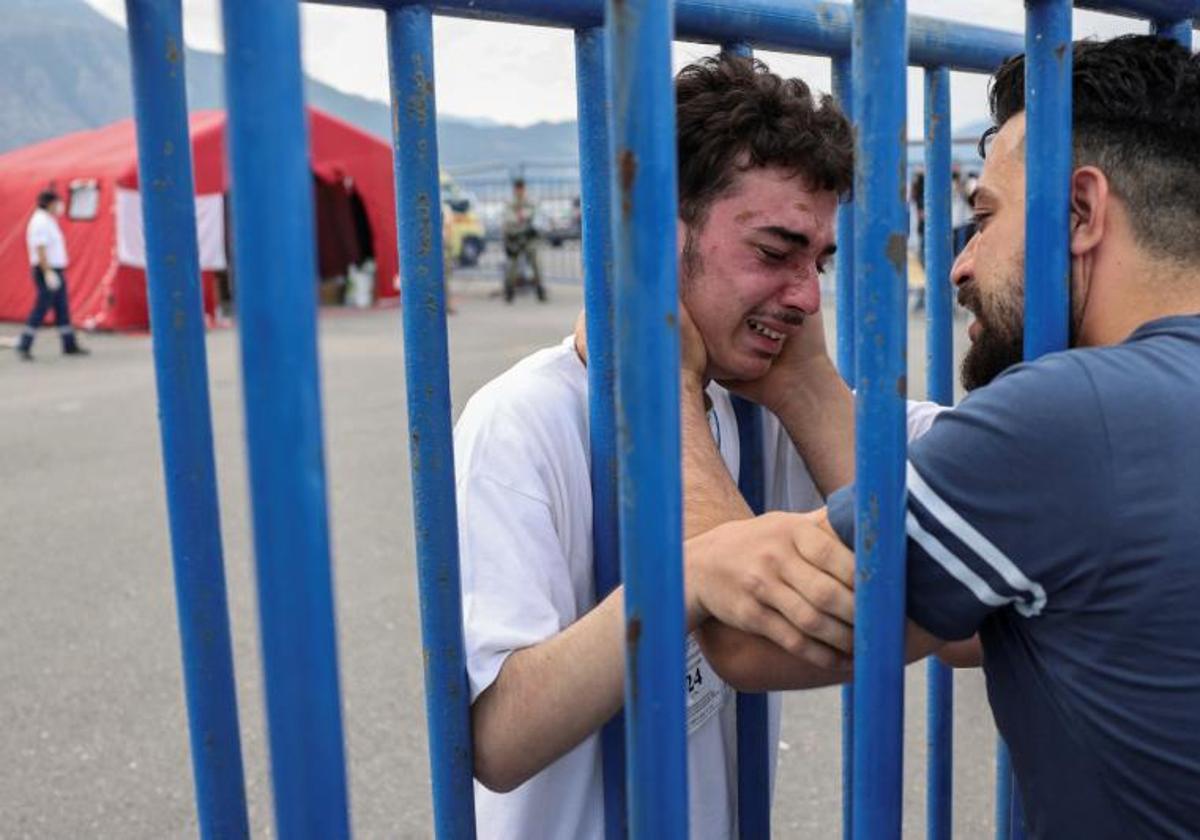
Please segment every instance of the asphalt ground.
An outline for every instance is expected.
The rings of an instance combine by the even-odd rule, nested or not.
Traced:
[[[35,347],[36,363],[22,364],[7,350],[0,355],[0,616],[0,838],[171,838],[197,835],[164,500],[150,340],[146,335],[85,335],[93,356],[82,360],[58,355],[54,333],[43,330]],[[324,311],[319,328],[342,695],[354,831],[359,837],[430,837],[431,812],[415,576],[399,310]],[[254,837],[273,836],[251,548],[236,329],[211,331],[207,340],[222,521],[250,818]],[[527,294],[508,307],[492,296],[493,280],[456,282],[457,314],[450,319],[451,375],[455,412],[478,387],[519,358],[566,335],[581,304],[576,285],[552,284],[550,302],[541,306]],[[787,696],[773,817],[776,837],[840,837],[840,691],[831,688]],[[956,681],[954,827],[958,838],[991,835],[994,735],[980,674],[960,672]],[[906,699],[905,835],[924,836],[924,664],[909,667]],[[924,393],[922,324],[910,320],[911,394]],[[0,338],[14,337],[18,327],[0,324]]]

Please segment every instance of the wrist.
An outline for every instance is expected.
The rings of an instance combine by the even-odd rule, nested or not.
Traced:
[[[788,379],[787,387],[773,389],[772,393],[764,394],[762,405],[780,418],[795,413],[803,414],[821,405],[824,401],[835,397],[847,388],[832,361],[825,355],[804,361]]]
[[[698,395],[704,392],[706,384],[704,375],[687,368],[682,368],[680,372],[680,384],[681,392],[688,394],[693,394]]]
[[[699,593],[700,587],[698,579],[703,574],[693,553],[689,552],[685,542],[684,563],[685,616],[686,626],[689,632],[693,631],[711,616]]]

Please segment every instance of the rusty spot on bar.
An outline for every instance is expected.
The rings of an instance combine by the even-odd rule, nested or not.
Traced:
[[[421,53],[414,53],[410,56],[413,70],[412,77],[412,85],[413,91],[407,101],[409,113],[419,126],[423,128],[428,124],[430,104],[427,100],[432,89],[432,83],[425,70]]]
[[[166,44],[166,59],[170,64],[177,64],[180,58],[180,53],[178,45],[173,37],[168,36]]]
[[[899,233],[894,233],[889,235],[886,247],[886,256],[893,269],[898,273],[902,273],[906,266],[907,248],[906,241],[906,237]]]
[[[637,702],[639,683],[636,676],[640,637],[641,633],[641,622],[639,617],[633,616],[627,620],[626,636],[627,644],[627,656],[629,663],[629,672],[634,676],[630,682],[630,694],[632,701]]]
[[[900,398],[906,398],[907,394],[907,379],[906,374],[902,374],[897,380],[896,384],[897,386],[897,393]]]
[[[675,313],[671,312],[666,313],[666,322],[669,328],[675,329],[676,325],[676,318]]]
[[[631,149],[626,148],[622,150],[619,156],[619,177],[622,196],[622,211],[628,217],[632,210],[632,193],[637,170],[637,158]]]
[[[1056,57],[1060,62],[1063,60],[1067,46],[1067,43],[1061,43],[1054,51]]]

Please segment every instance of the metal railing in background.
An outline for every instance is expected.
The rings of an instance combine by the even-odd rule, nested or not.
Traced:
[[[949,70],[988,72],[1024,46],[1019,35],[905,14],[904,0],[860,0],[853,6],[809,0],[680,0],[672,5],[636,0],[450,0],[405,6],[389,0],[326,0],[385,10],[391,68],[410,435],[435,827],[442,839],[474,836],[469,700],[462,650],[433,71],[433,13],[575,29],[580,120],[583,255],[588,313],[598,595],[615,584],[618,555],[624,571],[629,648],[623,745],[619,719],[603,734],[607,836],[624,834],[623,793],[633,837],[686,837],[687,811],[683,691],[675,679],[683,659],[677,399],[676,296],[674,239],[675,173],[670,48],[672,37],[723,45],[736,52],[760,49],[827,55],[833,60],[835,92],[859,125],[856,203],[840,209],[838,223],[838,367],[858,387],[858,559],[871,578],[859,587],[854,725],[846,727],[846,831],[863,838],[899,837],[902,754],[903,487],[905,367],[905,103],[895,84],[910,64],[926,71],[926,182],[930,397],[950,402],[949,195]],[[337,838],[349,833],[326,514],[314,299],[291,281],[313,276],[311,189],[300,79],[298,5],[224,0],[223,9],[238,272],[257,279],[239,295],[243,380],[276,826],[280,837]],[[248,834],[219,537],[185,117],[180,0],[127,0],[163,448],[200,828],[206,838]],[[1065,345],[1065,284],[1037,279],[1065,277],[1065,196],[1070,153],[1070,3],[1029,0],[1026,40],[1029,56],[1029,213],[1027,354]],[[950,720],[948,676],[931,666],[929,836],[950,835]],[[1151,19],[1155,30],[1187,43],[1200,3],[1175,0],[1080,3]],[[762,812],[740,820],[745,837],[770,824]]]
[[[476,257],[463,251],[452,272],[455,280],[493,284],[498,294],[504,273],[505,257],[502,226],[505,209],[512,197],[512,182],[519,172],[524,181],[526,196],[535,206],[534,226],[537,231],[538,258],[543,278],[552,283],[580,283],[584,277],[584,256],[582,241],[583,212],[580,178],[584,163],[581,159],[579,166],[564,163],[550,167],[528,164],[471,169],[462,174],[448,168],[460,192],[462,203],[482,228],[482,249]]]

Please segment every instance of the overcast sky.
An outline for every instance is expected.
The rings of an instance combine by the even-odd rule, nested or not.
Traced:
[[[543,120],[566,120],[575,118],[573,39],[569,31],[436,17],[434,22],[436,95],[439,113],[523,125]],[[383,12],[321,6],[304,3],[302,7],[303,55],[306,69],[312,76],[339,89],[386,101],[388,80]],[[909,0],[908,11],[1013,31],[1023,29],[1024,11],[1022,0]],[[183,0],[185,39],[190,46],[210,51],[222,48],[218,0]],[[952,79],[952,120],[956,126],[986,118],[986,77],[955,73]],[[780,74],[800,76],[820,90],[829,90],[830,71],[827,59],[762,52],[758,55]],[[1075,37],[1110,37],[1119,33],[1148,31],[1145,23],[1084,11],[1075,11]],[[922,135],[923,88],[920,71],[909,70],[910,138]],[[714,50],[699,45],[679,43],[674,49],[676,67]],[[124,0],[85,0],[106,16],[123,23]]]

